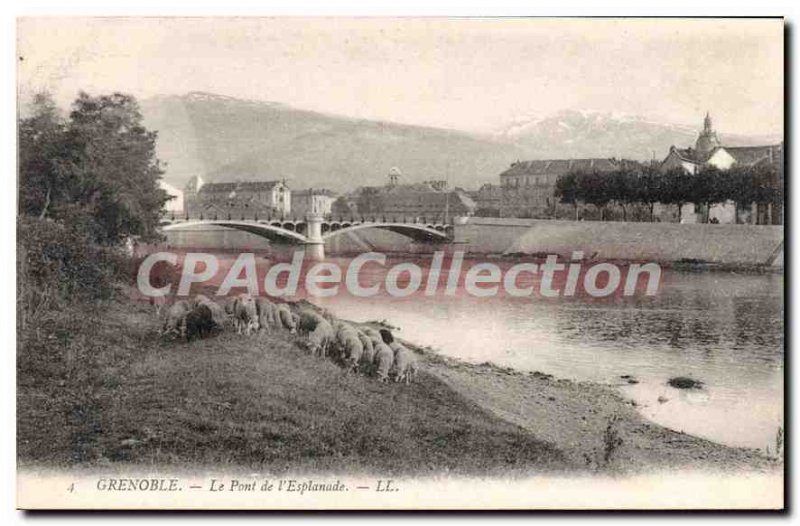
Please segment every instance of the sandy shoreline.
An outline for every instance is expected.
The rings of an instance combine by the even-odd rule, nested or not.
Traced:
[[[402,339],[403,343],[420,355],[424,370],[458,393],[489,412],[530,432],[537,438],[556,445],[577,469],[629,473],[657,470],[689,469],[708,471],[775,471],[783,468],[782,461],[766,457],[760,450],[732,447],[664,427],[649,420],[637,411],[633,402],[609,386],[594,382],[561,379],[539,372],[525,372],[488,363],[474,364],[445,356]]]
[[[634,472],[652,468],[684,468],[722,470],[738,470],[742,469],[769,470],[776,469],[781,465],[755,450],[730,447],[663,427],[649,421],[636,410],[631,403],[608,387],[599,384],[558,379],[545,375],[521,373],[490,366],[428,362],[429,371],[456,391],[494,414],[531,432],[538,438],[554,443],[573,461],[590,469],[603,469],[622,472]],[[620,442],[609,451],[609,440]]]

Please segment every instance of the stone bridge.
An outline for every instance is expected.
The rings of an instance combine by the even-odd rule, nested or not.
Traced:
[[[452,239],[453,225],[437,220],[432,220],[422,217],[374,216],[328,218],[315,215],[309,215],[303,218],[271,218],[218,216],[206,217],[201,215],[196,217],[170,216],[162,219],[160,228],[164,231],[172,231],[190,228],[201,225],[210,225],[241,230],[275,241],[308,246],[312,258],[324,259],[324,245],[327,240],[342,234],[369,228],[374,228],[388,230],[411,238],[418,242],[447,242]]]

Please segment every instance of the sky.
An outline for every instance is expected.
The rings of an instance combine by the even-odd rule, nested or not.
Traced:
[[[285,103],[300,108],[355,117],[483,132],[500,130],[516,119],[543,117],[567,109],[638,115],[667,122],[698,125],[706,111],[711,111],[716,129],[722,133],[757,135],[783,133],[783,20],[711,19],[569,19],[313,18],[21,18],[18,22],[18,90],[23,104],[34,92],[47,90],[66,107],[81,89],[95,95],[119,90],[142,98],[199,91],[244,98]]]

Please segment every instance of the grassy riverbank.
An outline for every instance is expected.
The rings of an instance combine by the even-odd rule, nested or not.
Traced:
[[[226,466],[272,472],[354,472],[398,475],[465,474],[496,476],[555,472],[622,472],[657,468],[738,469],[772,469],[778,466],[756,452],[731,448],[668,430],[644,420],[631,405],[607,387],[486,366],[473,366],[425,352],[420,358],[424,369],[416,385],[381,384],[371,378],[349,375],[329,361],[311,358],[296,345],[297,338],[285,332],[249,338],[231,334],[189,344],[162,342],[157,334],[158,320],[143,306],[115,304],[98,310],[60,313],[39,323],[39,328],[23,335],[18,353],[18,451],[21,465],[62,467],[123,465],[142,466]]]
[[[565,467],[565,459],[559,449],[488,413],[425,373],[416,385],[387,385],[367,378],[348,375],[330,361],[313,359],[295,345],[295,337],[285,332],[251,338],[230,334],[190,344],[159,342],[156,319],[143,309],[128,307],[108,310],[82,321],[75,331],[75,318],[57,317],[21,351],[19,375],[18,406],[19,425],[18,446],[21,463],[56,465],[127,463],[139,465],[185,465],[239,466],[275,472],[298,471],[369,472],[389,474],[541,472]]]

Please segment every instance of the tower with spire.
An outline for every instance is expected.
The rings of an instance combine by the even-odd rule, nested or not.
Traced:
[[[389,186],[393,187],[397,186],[401,173],[398,167],[392,167],[389,171],[388,178],[389,176]]]
[[[697,152],[708,153],[720,146],[720,144],[716,133],[713,129],[712,122],[709,112],[707,112],[704,121],[704,126],[697,139],[695,149]]]

